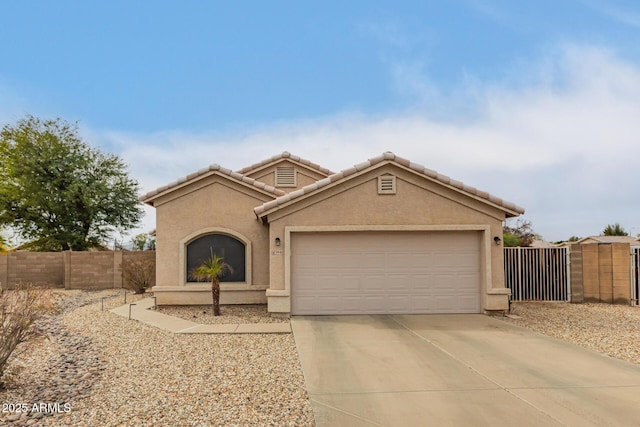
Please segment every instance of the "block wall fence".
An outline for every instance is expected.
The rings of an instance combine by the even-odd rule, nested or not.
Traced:
[[[25,252],[0,253],[0,285],[2,289],[12,289],[19,283],[45,285],[56,288],[75,289],[90,289],[95,290],[127,287],[123,279],[123,266],[137,259],[146,258],[155,263],[155,251],[55,252]],[[630,245],[625,243],[615,244],[595,244],[573,245],[569,248],[571,303],[591,302],[598,302],[618,304],[630,304],[631,299],[630,254]]]
[[[593,244],[571,245],[570,250],[571,294],[571,302],[575,303],[590,302],[598,302],[627,305],[631,303],[631,270],[630,247],[629,243],[615,243],[613,244]]]
[[[147,259],[155,263],[155,251],[115,251],[93,252],[28,252],[12,252],[0,255],[0,285],[2,289],[14,289],[16,284],[27,284],[46,285],[53,288],[78,289],[89,289],[93,290],[125,287],[123,276],[123,266],[140,259]]]

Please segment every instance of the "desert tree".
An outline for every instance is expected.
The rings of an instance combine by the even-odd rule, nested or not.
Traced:
[[[133,250],[141,251],[148,250],[155,250],[156,239],[153,235],[146,233],[140,233],[133,237],[131,242]]]
[[[602,232],[603,237],[604,236],[627,236],[630,234],[618,223],[614,223],[616,224],[608,224],[604,229]]]
[[[505,224],[503,227],[503,245],[506,247],[514,247],[518,246],[529,247],[538,236],[533,230],[531,222],[526,220],[519,219],[512,225]]]
[[[29,115],[12,125],[4,125],[0,133],[0,226],[10,227],[23,239],[27,241],[29,249],[54,251],[67,250],[85,250],[98,246],[109,238],[113,230],[125,231],[134,227],[139,223],[143,213],[137,198],[138,183],[129,177],[124,162],[115,155],[104,153],[91,147],[79,137],[77,125],[61,120],[42,120]]]

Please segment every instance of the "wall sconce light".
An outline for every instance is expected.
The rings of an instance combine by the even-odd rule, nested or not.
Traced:
[[[500,245],[502,240],[501,239],[499,236],[495,236],[493,239],[496,245]]]
[[[281,239],[278,237],[276,237],[275,240],[275,246],[280,246],[281,244]]]

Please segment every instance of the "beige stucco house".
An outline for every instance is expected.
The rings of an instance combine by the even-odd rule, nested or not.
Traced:
[[[640,246],[640,241],[632,236],[590,236],[580,239],[572,244],[600,244],[604,243],[606,244],[619,243],[627,243],[631,246]]]
[[[189,272],[212,253],[222,256],[234,269],[222,279],[222,304],[267,303],[269,312],[299,314],[415,313],[472,313],[507,309],[509,290],[504,287],[503,256],[501,241],[503,220],[523,214],[522,208],[388,152],[337,173],[286,152],[236,172],[214,165],[140,197],[143,202],[157,209],[157,283],[153,290],[159,304],[209,304],[211,300],[210,284],[193,281]]]

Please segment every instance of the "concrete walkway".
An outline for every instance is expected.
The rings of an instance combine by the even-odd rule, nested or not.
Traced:
[[[134,303],[128,304],[109,310],[118,315],[136,320],[154,327],[162,329],[170,332],[182,334],[257,334],[280,333],[291,333],[291,328],[290,323],[264,323],[242,324],[200,324],[176,317],[160,313],[154,310],[149,309],[154,306],[154,298],[145,298]]]
[[[291,322],[317,426],[471,426],[640,426],[640,367],[482,315],[441,315],[399,316],[346,316],[294,317]]]

